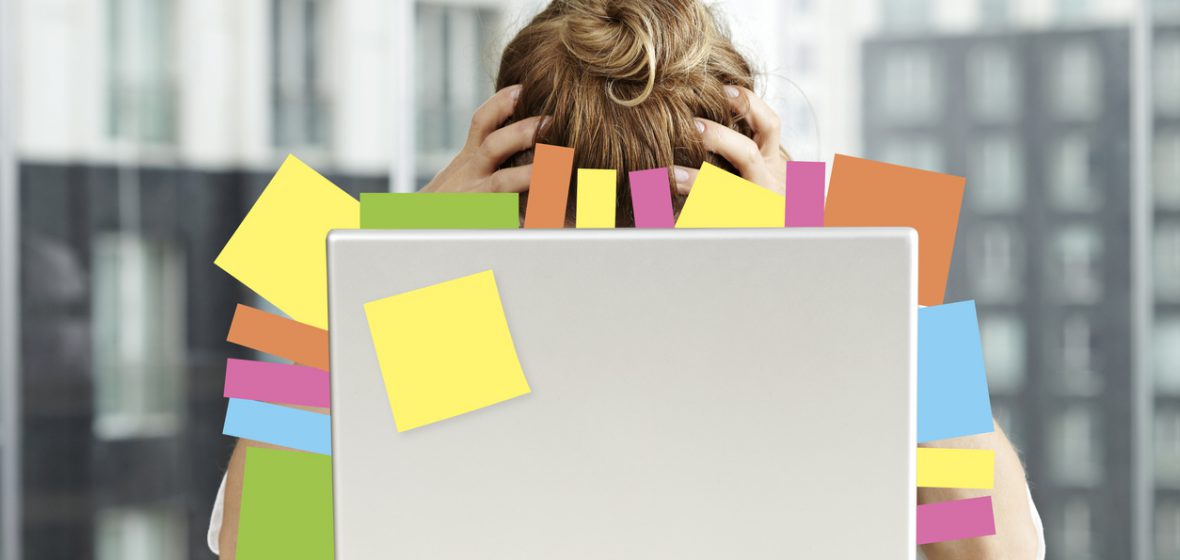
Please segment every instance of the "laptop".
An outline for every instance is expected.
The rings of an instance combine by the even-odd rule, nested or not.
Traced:
[[[328,237],[328,263],[335,544],[337,560],[381,558],[424,560],[679,559],[910,559],[915,553],[916,234],[910,229],[831,229],[646,230],[334,231]],[[366,302],[492,269],[530,394],[404,433],[397,433],[363,308]]]

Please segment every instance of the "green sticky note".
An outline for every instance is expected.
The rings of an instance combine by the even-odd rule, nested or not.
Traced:
[[[320,559],[331,560],[334,556],[333,512],[330,456],[296,451],[247,447],[236,554],[240,560],[284,558]]]
[[[361,193],[361,228],[368,229],[516,229],[520,226],[519,194],[513,193]]]

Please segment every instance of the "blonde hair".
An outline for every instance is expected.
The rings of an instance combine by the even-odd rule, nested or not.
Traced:
[[[628,226],[634,223],[627,175],[629,171],[677,165],[696,168],[706,161],[733,171],[729,163],[705,151],[693,117],[715,121],[753,137],[748,123],[733,114],[723,89],[726,84],[754,89],[754,73],[748,61],[738,52],[712,12],[698,0],[554,0],[511,40],[503,52],[496,82],[497,89],[521,83],[522,90],[513,121],[539,115],[552,116],[550,123],[537,133],[537,142],[575,148],[575,167],[619,170],[617,225]],[[572,184],[567,221],[572,221],[575,212],[576,186]],[[506,165],[525,164],[532,154],[523,154]],[[674,194],[674,208],[683,206],[683,197]]]

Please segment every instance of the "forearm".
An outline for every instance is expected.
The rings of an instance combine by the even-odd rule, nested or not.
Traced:
[[[925,545],[921,549],[929,560],[947,560],[996,558],[1013,559],[1033,559],[1038,551],[1039,540],[1029,503],[1027,481],[1018,454],[998,425],[993,433],[929,443],[929,447],[950,448],[991,449],[995,451],[995,490],[976,490],[933,488],[918,488],[918,503],[923,504],[992,495],[997,535],[986,537]]]

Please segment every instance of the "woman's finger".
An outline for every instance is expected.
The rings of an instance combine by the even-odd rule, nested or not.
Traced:
[[[773,190],[774,181],[767,169],[767,164],[757,144],[749,137],[713,121],[697,118],[696,123],[698,132],[702,134],[703,143],[707,151],[718,154],[732,164],[745,179]]]
[[[532,164],[504,169],[499,170],[492,174],[484,180],[484,191],[500,193],[523,192],[528,190],[532,172]]]
[[[725,86],[726,96],[735,112],[749,122],[755,134],[755,141],[764,157],[771,158],[779,154],[781,149],[781,122],[778,116],[770,106],[753,92],[747,89],[734,86]]]
[[[675,182],[673,186],[675,192],[682,195],[686,195],[690,192],[699,170],[680,166],[674,166],[673,171],[673,175]]]
[[[513,85],[502,89],[482,104],[473,114],[467,140],[467,147],[477,147],[495,130],[512,115],[521,91],[521,85]]]
[[[504,161],[518,153],[532,148],[539,128],[546,124],[548,117],[530,117],[494,131],[487,136],[479,146],[475,153],[480,166],[489,173],[500,166]]]

